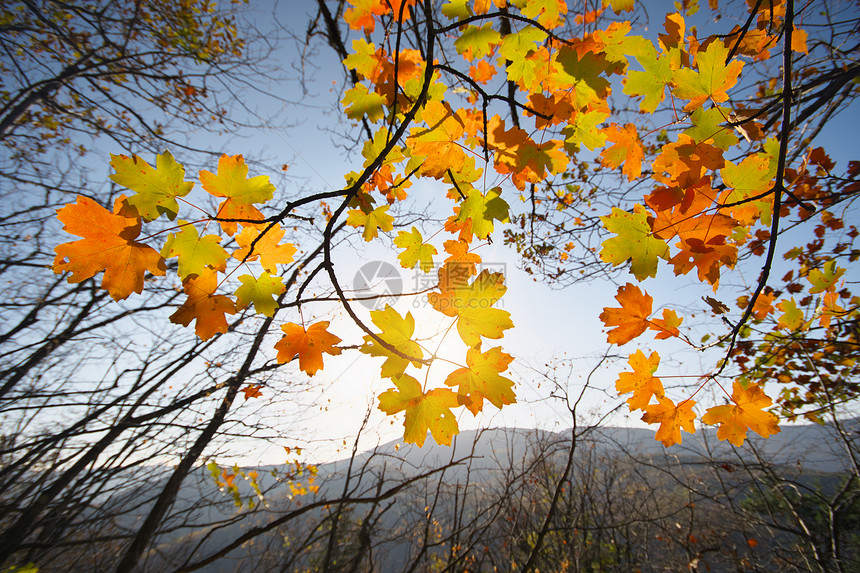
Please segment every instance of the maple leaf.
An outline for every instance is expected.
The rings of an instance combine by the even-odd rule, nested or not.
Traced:
[[[664,308],[662,312],[663,318],[659,319],[655,318],[651,319],[649,329],[659,331],[655,336],[656,339],[666,339],[679,336],[680,332],[678,328],[681,324],[684,318],[679,318],[674,310]]]
[[[485,269],[475,279],[471,284],[464,286],[453,286],[440,284],[440,292],[430,292],[427,299],[436,310],[448,316],[457,318],[457,328],[462,340],[470,347],[476,347],[481,341],[481,337],[496,339],[502,338],[505,330],[514,327],[507,311],[491,307],[505,294],[504,278],[501,273],[491,273]]]
[[[242,309],[253,303],[256,312],[269,317],[273,316],[279,304],[273,299],[287,290],[280,276],[272,276],[265,270],[258,278],[251,275],[243,275],[239,277],[241,284],[235,292],[237,299],[236,304],[237,308]]]
[[[480,60],[477,64],[469,67],[469,76],[478,83],[485,84],[487,83],[496,75],[497,71],[495,67],[485,60]]]
[[[245,163],[242,155],[231,156],[223,155],[219,159],[217,175],[207,171],[200,171],[199,177],[204,189],[213,196],[226,198],[218,207],[216,218],[258,220],[262,222],[263,216],[252,203],[264,203],[270,200],[274,195],[275,188],[269,181],[269,177],[261,175],[248,179],[248,167]],[[224,232],[231,236],[237,231],[237,223],[230,221],[218,221]],[[251,223],[242,223],[244,227]]]
[[[402,267],[408,269],[412,269],[418,264],[423,272],[429,272],[434,266],[432,256],[437,254],[437,249],[432,245],[424,243],[421,233],[413,226],[410,232],[400,231],[394,241],[394,244],[398,247],[406,250],[398,255]]]
[[[601,164],[613,169],[621,165],[623,174],[627,175],[629,182],[641,176],[641,163],[644,156],[644,151],[634,124],[628,123],[623,129],[613,122],[609,127],[603,129],[602,133],[613,146],[601,150]]]
[[[252,398],[258,398],[262,396],[262,392],[261,391],[262,385],[256,384],[251,384],[242,389],[244,396],[245,401]]]
[[[743,62],[735,60],[726,65],[726,60],[729,50],[721,41],[717,40],[710,43],[705,50],[701,50],[696,53],[695,61],[698,72],[688,68],[682,68],[675,71],[674,76],[675,87],[672,92],[680,98],[690,100],[683,110],[689,112],[700,107],[709,99],[716,103],[726,102],[729,98],[726,90],[734,86],[743,67]]]
[[[471,188],[467,191],[465,200],[460,204],[457,214],[451,218],[446,226],[446,230],[468,229],[467,238],[472,234],[481,239],[485,239],[492,233],[494,226],[493,221],[509,222],[509,204],[500,197],[500,188],[496,187],[489,190],[485,195],[475,188]],[[464,226],[468,223],[468,227]]]
[[[391,378],[397,388],[387,390],[379,396],[379,409],[390,416],[405,410],[404,431],[404,441],[422,447],[429,429],[436,443],[440,445],[450,445],[453,436],[459,433],[458,423],[450,409],[458,405],[455,393],[448,389],[439,388],[424,392],[416,379],[406,374],[400,374]]]
[[[138,156],[112,155],[110,165],[117,171],[109,177],[115,182],[137,193],[127,199],[128,203],[136,208],[143,219],[149,221],[157,219],[161,214],[166,214],[171,221],[177,216],[178,208],[177,197],[183,197],[189,193],[194,186],[193,182],[184,182],[185,170],[181,164],[177,163],[168,150],[156,157],[156,169]]]
[[[617,235],[604,241],[600,255],[601,259],[616,266],[631,260],[631,270],[636,278],[641,281],[648,277],[656,276],[658,258],[668,259],[669,246],[662,240],[653,236],[647,211],[642,205],[636,204],[632,214],[614,206],[611,215],[600,217],[606,229]]]
[[[466,355],[467,367],[453,371],[446,379],[445,384],[457,388],[457,399],[459,404],[464,405],[476,416],[482,410],[484,398],[500,410],[505,405],[515,403],[515,395],[513,391],[513,381],[499,374],[506,370],[513,359],[512,355],[502,352],[501,347],[494,347],[483,353],[478,348],[469,348]]]
[[[523,16],[536,21],[546,28],[552,28],[556,27],[560,24],[562,16],[567,13],[568,7],[565,0],[531,0],[524,5],[521,9]]]
[[[809,291],[810,294],[816,294],[827,291],[833,290],[837,281],[846,273],[846,268],[837,267],[834,258],[824,263],[823,270],[817,269],[810,270],[807,278],[813,286]]]
[[[412,339],[415,327],[414,317],[408,312],[402,317],[391,305],[386,305],[385,309],[370,311],[371,320],[381,331],[377,336],[387,344],[395,349],[396,353],[379,344],[374,338],[368,335],[364,336],[364,344],[358,351],[373,356],[385,357],[386,359],[381,368],[381,377],[391,377],[403,373],[410,362],[417,368],[422,368],[423,352],[419,344]]]
[[[454,46],[458,53],[462,55],[468,62],[489,55],[501,39],[500,33],[492,27],[492,23],[487,23],[480,27],[471,25],[467,25],[461,33],[459,38],[454,42]]]
[[[347,117],[354,120],[360,120],[366,115],[371,122],[375,122],[384,116],[384,107],[387,101],[384,96],[374,92],[370,92],[364,84],[359,84],[345,92],[342,102]]]
[[[622,306],[618,308],[604,308],[599,317],[606,327],[612,327],[607,334],[607,341],[612,344],[623,345],[642,334],[650,325],[648,318],[652,311],[653,297],[643,292],[636,286],[628,282],[627,284],[619,288],[618,293],[615,297]]]
[[[634,372],[621,372],[616,383],[616,390],[620,393],[633,392],[633,396],[627,400],[631,411],[639,409],[643,410],[647,409],[652,396],[656,396],[658,400],[664,397],[664,390],[660,379],[652,375],[659,366],[660,358],[658,352],[652,352],[647,359],[641,350],[637,350],[634,354],[629,355],[628,362]]]
[[[482,262],[481,257],[475,253],[469,252],[469,243],[463,240],[448,240],[443,243],[444,249],[450,256],[444,260],[445,266],[448,270],[457,269],[457,274],[464,275],[466,280],[470,277],[477,274],[477,270],[476,265]]]
[[[578,53],[575,49],[565,45],[560,49],[556,58],[562,69],[562,80],[565,85],[572,86],[575,104],[581,108],[603,101],[609,96],[610,86],[609,81],[599,74],[605,73],[609,65],[605,55],[592,52]]]
[[[351,29],[356,30],[363,29],[365,33],[371,33],[375,30],[376,17],[384,14],[388,12],[388,7],[384,0],[350,0],[350,7],[345,10],[343,17]]]
[[[804,316],[803,311],[799,309],[793,297],[790,299],[784,300],[777,304],[776,308],[782,311],[783,315],[779,317],[777,327],[782,329],[795,330],[801,329],[804,325]]]
[[[216,235],[207,235],[200,237],[195,225],[180,220],[180,233],[170,233],[160,253],[165,259],[178,257],[178,269],[177,274],[183,279],[190,275],[198,275],[202,273],[204,268],[208,266],[217,271],[224,271],[226,267],[227,251],[220,245],[221,237]]]
[[[565,143],[569,150],[574,153],[579,150],[579,145],[584,145],[592,151],[605,145],[606,136],[603,130],[597,129],[597,125],[601,123],[608,117],[608,113],[600,110],[585,112],[576,112],[568,121],[569,125],[561,131],[566,136]]]
[[[752,383],[745,388],[736,380],[733,384],[732,400],[734,404],[713,407],[708,409],[702,419],[703,423],[710,424],[720,424],[717,433],[717,439],[726,440],[739,448],[745,441],[747,430],[752,430],[765,438],[780,431],[776,415],[762,410],[772,405],[772,400],[765,394],[758,384]]]
[[[658,398],[660,404],[652,404],[648,406],[642,420],[650,424],[659,422],[660,426],[655,435],[655,439],[662,442],[666,448],[683,442],[679,430],[683,429],[689,433],[695,433],[694,421],[696,416],[692,409],[696,402],[688,399],[683,401],[676,406],[669,397]]]
[[[457,172],[465,165],[466,156],[459,142],[465,132],[465,123],[462,117],[453,111],[447,102],[429,101],[421,112],[421,119],[428,127],[418,127],[411,129],[407,144],[414,159],[423,158],[417,165],[420,173],[438,179],[443,178],[449,170]]]
[[[218,333],[225,333],[228,329],[226,314],[235,314],[236,310],[233,301],[226,296],[214,294],[218,285],[218,280],[216,271],[205,267],[199,274],[189,275],[183,282],[183,286],[188,299],[169,317],[171,322],[188,326],[192,320],[196,320],[195,327],[195,332],[202,340],[206,340]]]
[[[606,7],[608,5],[612,7],[613,11],[617,14],[619,14],[623,11],[627,11],[632,12],[634,8],[634,0],[602,0],[603,7]]]
[[[737,143],[738,139],[734,134],[729,126],[723,125],[732,112],[730,109],[715,106],[707,109],[701,108],[694,110],[690,118],[693,125],[682,133],[690,137],[694,141],[699,142],[712,141],[716,147],[726,150]]]
[[[93,277],[100,271],[105,271],[101,285],[115,301],[127,298],[133,292],[142,293],[144,276],[147,271],[157,276],[163,276],[167,270],[164,261],[156,250],[135,240],[140,233],[141,222],[134,209],[135,216],[127,216],[123,195],[115,201],[113,214],[88,197],[78,196],[76,203],[67,205],[57,211],[57,218],[64,223],[63,230],[83,239],[61,244],[54,248],[56,255],[52,267],[55,273],[71,272],[67,282],[78,283]]]
[[[231,255],[238,260],[254,261],[259,258],[262,268],[272,274],[277,273],[277,264],[287,264],[292,262],[296,249],[294,245],[289,243],[279,244],[286,232],[279,226],[274,226],[260,238],[260,230],[253,227],[245,227],[236,238],[239,248]]]
[[[772,197],[752,201],[752,197],[757,196],[773,187],[772,174],[769,157],[764,152],[747,156],[738,166],[728,160],[720,171],[720,174],[726,186],[730,188],[723,192],[720,197],[720,203],[728,204],[746,201],[745,203],[731,207],[730,212],[734,218],[744,225],[751,225],[758,216],[764,218],[770,211],[772,203]]]
[[[644,71],[630,70],[624,80],[623,93],[632,96],[645,96],[640,105],[640,110],[649,113],[654,113],[659,105],[665,98],[665,88],[671,86],[673,74],[669,57],[659,57],[651,42],[644,42],[636,51],[628,53],[643,67]]]
[[[341,342],[340,338],[328,332],[329,321],[321,321],[310,325],[306,330],[303,326],[293,323],[285,323],[281,328],[285,334],[273,347],[278,351],[276,360],[281,364],[290,361],[298,355],[299,361],[299,368],[311,376],[323,368],[323,354],[338,355],[342,352],[336,345]]]
[[[348,211],[348,217],[345,224],[355,227],[363,226],[362,236],[364,240],[369,242],[378,236],[378,228],[385,232],[392,230],[393,226],[394,217],[387,213],[389,206],[385,205],[374,209],[368,213],[360,209],[356,209]]]

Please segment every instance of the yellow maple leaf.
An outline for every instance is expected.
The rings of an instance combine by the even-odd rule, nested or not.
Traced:
[[[765,438],[780,431],[777,418],[774,414],[763,410],[772,404],[772,400],[766,395],[758,384],[752,383],[745,388],[736,380],[733,384],[732,404],[717,406],[708,409],[702,419],[705,424],[719,424],[717,439],[726,440],[738,447],[745,441],[747,430],[752,430]]]
[[[425,393],[416,379],[406,374],[400,374],[392,378],[397,389],[390,389],[379,396],[379,409],[390,416],[405,410],[404,430],[404,442],[414,443],[420,447],[424,444],[428,429],[438,445],[450,445],[453,436],[459,433],[458,423],[450,409],[458,405],[455,393],[448,389],[433,389]]]

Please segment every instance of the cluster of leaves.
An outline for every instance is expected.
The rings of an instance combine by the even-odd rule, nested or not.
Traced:
[[[605,265],[627,266],[638,284],[656,276],[661,260],[678,275],[691,274],[714,290],[748,247],[767,254],[766,269],[748,300],[745,314],[722,340],[732,354],[743,326],[754,313],[758,321],[779,307],[784,328],[802,329],[795,306],[764,291],[781,220],[794,213],[807,218],[820,192],[814,180],[786,167],[790,114],[786,105],[779,138],[770,136],[757,111],[732,101],[730,93],[753,62],[781,46],[787,62],[807,52],[805,33],[795,25],[791,0],[753,3],[747,24],[724,36],[697,37],[680,13],[669,14],[657,42],[633,34],[630,22],[617,20],[576,37],[566,28],[568,6],[561,0],[451,0],[435,15],[429,2],[364,0],[352,2],[343,17],[351,29],[363,32],[344,61],[355,82],[342,99],[345,115],[368,128],[362,171],[349,173],[337,209],[325,208],[324,267],[347,312],[366,333],[360,352],[384,359],[379,373],[395,386],[379,396],[379,408],[388,415],[405,412],[405,441],[422,445],[429,430],[438,443],[448,444],[459,429],[453,410],[462,407],[477,415],[487,402],[499,408],[514,402],[513,381],[503,375],[513,358],[499,347],[484,348],[484,339],[498,340],[514,325],[508,312],[493,307],[506,292],[503,275],[478,270],[481,258],[475,249],[511,218],[509,203],[501,196],[512,188],[534,199],[535,187],[578,168],[577,156],[586,148],[598,157],[601,168],[654,188],[636,202],[616,205],[599,220],[606,235],[598,255]],[[196,222],[180,222],[158,250],[138,242],[142,222],[177,217],[179,201],[193,188],[180,166],[165,152],[154,170],[140,158],[114,157],[115,181],[137,193],[117,201],[112,214],[84,198],[59,212],[67,230],[85,239],[57,247],[56,272],[71,271],[70,281],[82,281],[105,269],[103,285],[116,300],[142,290],[145,273],[165,274],[164,260],[175,257],[188,300],[170,319],[185,326],[196,320],[196,331],[203,339],[227,330],[225,315],[253,304],[255,312],[272,317],[286,288],[277,272],[295,253],[280,225],[292,207],[266,219],[255,205],[270,201],[274,190],[265,177],[249,178],[241,157],[221,157],[217,174],[200,172],[203,189],[223,202]],[[351,308],[331,263],[331,239],[342,218],[370,242],[395,229],[395,213],[414,181],[422,178],[439,183],[451,205],[450,216],[434,235],[426,239],[415,226],[393,239],[402,268],[434,269],[440,249],[447,255],[438,266],[438,286],[427,296],[431,307],[448,319],[467,349],[442,384],[433,386],[427,373],[439,357],[420,342],[413,316],[388,307],[370,312],[371,327]],[[616,385],[620,393],[632,392],[630,408],[644,410],[643,420],[660,425],[656,438],[668,446],[681,441],[680,429],[695,432],[692,395],[672,401],[655,375],[661,356],[635,351]],[[653,298],[631,282],[618,290],[619,308],[606,308],[601,315],[611,343],[623,345],[652,330],[658,340],[678,338],[692,345],[676,310],[664,309],[661,318],[652,317]],[[735,381],[727,404],[709,408],[700,420],[719,425],[718,436],[740,446],[749,428],[765,437],[779,431],[776,416],[764,410],[772,404],[758,381],[742,377]],[[338,355],[340,338],[328,332],[329,323],[283,324],[285,335],[276,345],[281,363],[298,358],[300,368],[311,376],[324,367],[323,354]],[[646,116],[670,103],[680,130],[652,144],[634,123],[616,124],[607,101],[617,80]],[[808,272],[812,290],[827,299],[822,316],[854,317],[835,304],[836,283],[845,270],[829,263]],[[218,293],[236,269],[258,259],[263,273],[238,276],[241,285],[231,293]],[[221,236],[199,234],[214,222],[236,241],[238,247],[230,254],[221,245]],[[405,28],[414,25],[422,37],[415,48],[402,48]],[[792,76],[787,65],[781,98],[790,100]],[[821,164],[827,156],[810,150],[803,165]],[[702,377],[717,384],[727,360]],[[633,2],[611,2],[614,13],[632,12]],[[490,109],[496,102],[510,112],[511,124]],[[423,383],[406,371],[426,368]],[[592,23],[607,7],[603,8],[580,19]],[[499,74],[509,95],[497,94]],[[228,259],[239,263],[228,271]]]

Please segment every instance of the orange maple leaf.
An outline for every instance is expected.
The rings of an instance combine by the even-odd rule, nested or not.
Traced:
[[[166,270],[164,260],[156,250],[135,240],[141,231],[141,220],[135,208],[126,204],[124,196],[117,198],[112,214],[88,197],[78,196],[76,204],[69,204],[58,210],[57,218],[64,223],[64,230],[84,239],[58,245],[55,249],[56,256],[52,268],[55,273],[71,272],[67,282],[78,283],[90,278],[101,271],[105,271],[101,286],[116,300],[126,299],[132,292],[141,293],[146,271],[158,276],[164,275]]]
[[[467,367],[456,370],[449,375],[445,382],[446,385],[458,387],[457,394],[458,403],[464,405],[474,414],[482,411],[484,398],[498,408],[517,402],[513,390],[513,381],[499,374],[506,370],[513,359],[512,355],[502,352],[501,347],[494,347],[483,353],[478,349],[470,347],[467,351]]]
[[[634,354],[630,354],[628,362],[634,372],[621,372],[616,383],[616,390],[620,393],[633,392],[633,396],[627,400],[631,411],[639,409],[646,410],[652,397],[663,398],[664,390],[660,379],[652,375],[659,365],[660,357],[657,352],[652,352],[647,359],[641,350],[637,350]]]
[[[219,332],[224,333],[229,329],[226,319],[227,314],[235,314],[236,310],[233,301],[226,296],[214,294],[218,285],[217,272],[209,268],[204,268],[199,275],[190,275],[182,282],[188,299],[169,318],[171,322],[188,326],[192,320],[196,319],[195,332],[202,340],[207,340]]]
[[[649,405],[642,419],[647,423],[660,423],[660,427],[655,434],[655,439],[662,442],[666,447],[683,442],[679,431],[683,429],[689,433],[695,433],[694,421],[696,416],[692,409],[696,402],[692,400],[684,400],[676,406],[672,400],[667,397],[661,397],[658,404]]]
[[[630,282],[620,288],[615,298],[621,304],[621,308],[604,308],[599,317],[607,327],[611,327],[607,334],[607,339],[609,343],[622,345],[639,336],[649,327],[648,318],[652,311],[653,298]]]
[[[287,264],[292,262],[297,247],[290,243],[280,244],[285,232],[280,226],[275,226],[261,237],[258,229],[246,226],[236,238],[238,244],[241,248],[237,249],[232,255],[235,259],[253,261],[259,257],[263,269],[274,275],[277,271],[277,264]]]
[[[762,410],[772,405],[772,400],[766,395],[758,384],[752,383],[745,389],[736,380],[733,384],[732,404],[717,406],[708,409],[702,419],[705,424],[720,424],[717,433],[717,438],[721,440],[727,440],[739,448],[745,440],[748,428],[765,438],[780,431],[777,418],[774,414]]]
[[[292,323],[283,324],[281,328],[286,333],[273,347],[278,351],[277,360],[280,363],[288,362],[298,355],[300,369],[311,376],[323,368],[323,353],[339,355],[342,350],[334,345],[342,342],[340,338],[328,332],[329,321],[321,321],[311,325],[306,329],[300,325]]]
[[[262,385],[254,384],[249,385],[242,389],[242,391],[244,394],[245,401],[251,398],[258,398],[262,396],[262,392],[261,391]]]
[[[600,130],[613,145],[601,151],[601,164],[613,169],[621,165],[623,174],[627,175],[628,180],[632,181],[640,176],[642,169],[641,164],[644,157],[644,151],[634,124],[628,123],[623,128],[612,122],[609,127]]]

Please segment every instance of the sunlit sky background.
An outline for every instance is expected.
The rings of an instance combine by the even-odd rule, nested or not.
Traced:
[[[616,285],[599,281],[557,290],[533,279],[518,268],[517,253],[502,244],[500,224],[494,242],[477,250],[486,264],[505,266],[508,291],[499,305],[511,313],[515,326],[501,341],[486,340],[483,349],[499,345],[516,357],[508,374],[515,380],[518,403],[500,411],[489,405],[477,419],[464,409],[459,416],[460,430],[497,426],[536,427],[559,430],[572,426],[563,402],[549,397],[553,385],[538,374],[558,359],[572,359],[572,370],[566,365],[557,371],[569,392],[579,392],[585,377],[607,350],[605,330],[598,317],[603,306],[615,306]],[[259,87],[294,103],[281,109],[271,108],[271,101],[249,90],[242,103],[283,127],[224,135],[221,151],[264,161],[271,171],[252,169],[251,175],[277,173],[286,162],[294,193],[324,192],[344,187],[343,174],[361,167],[360,148],[344,149],[347,121],[338,108],[343,75],[334,51],[320,44],[306,64],[304,82],[297,81],[301,54],[282,29],[276,59],[283,63],[285,80]],[[338,357],[325,357],[325,369],[317,374],[302,406],[262,398],[267,417],[284,412],[284,419],[292,419],[299,409],[303,423],[285,428],[282,440],[252,440],[237,445],[236,461],[242,464],[279,463],[284,460],[283,446],[304,446],[307,461],[327,461],[347,455],[367,409],[375,407],[378,395],[393,385],[379,376],[380,359],[371,359],[351,349]],[[664,264],[657,277],[641,285],[655,300],[655,309],[669,305],[685,317],[684,325],[706,324],[722,333],[719,321],[706,311],[700,297],[713,295],[732,306],[739,288],[755,283],[762,261],[757,259],[727,277],[717,294],[691,277],[675,277]],[[669,395],[677,399],[689,395],[689,389],[669,389],[677,380],[686,385],[715,366],[720,351],[696,352],[677,342],[659,341],[652,345],[664,357],[659,371]],[[349,287],[362,264],[381,259],[398,265],[392,242],[397,230],[368,246],[353,229],[346,230],[351,240],[337,247],[335,265],[344,286]],[[616,373],[626,367],[626,357],[637,348],[633,343],[611,351],[625,358],[597,372],[592,381],[595,391],[589,392],[579,410],[585,420],[595,420],[624,402],[613,392]],[[252,2],[262,31],[269,28],[274,20],[302,39],[316,3],[293,0],[279,3]],[[860,122],[857,105],[829,125],[821,141],[838,164],[844,167],[854,146],[847,144]],[[321,303],[303,306],[304,321],[332,320],[331,331],[342,337],[344,345],[361,344],[361,332],[334,303]],[[402,314],[410,310],[416,318],[418,337],[444,330],[451,321],[425,306],[424,296],[401,298],[394,307]],[[441,218],[449,215],[450,205],[446,199],[430,205],[430,198],[444,196],[444,184],[420,181],[409,190],[413,208]],[[402,438],[402,415],[386,418],[376,410],[362,440],[362,448]],[[663,15],[672,9],[672,2],[647,2],[651,35],[662,30]],[[603,423],[644,427],[639,414],[629,415],[625,406]],[[442,347],[455,359],[463,360],[465,349],[453,329]],[[439,386],[453,366],[440,362],[431,367],[428,381]],[[735,24],[724,19],[711,29],[699,20],[700,36],[708,29],[726,32]],[[400,270],[405,290],[414,287],[418,271]],[[502,195],[517,211],[517,193],[508,185]],[[307,375],[288,365],[282,373],[284,381]],[[279,313],[281,321],[299,321],[295,311]],[[422,228],[425,238],[440,228],[432,221]],[[784,241],[780,254],[801,241]],[[441,253],[441,242],[450,237],[440,234],[434,242]],[[705,403],[713,388],[696,394]],[[652,338],[646,334],[642,348],[648,352]],[[426,369],[410,372],[423,382]],[[318,288],[315,294],[330,295],[330,289]],[[350,31],[347,46],[360,34]],[[620,277],[621,284],[634,278],[625,274]],[[206,145],[213,148],[213,138],[207,135]],[[673,380],[672,375],[691,376]]]

